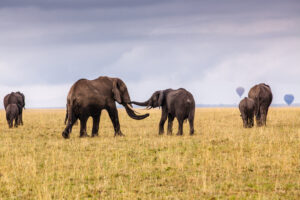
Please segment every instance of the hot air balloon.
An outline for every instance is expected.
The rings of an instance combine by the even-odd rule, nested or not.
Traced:
[[[291,105],[294,99],[294,96],[291,94],[286,94],[284,97],[284,101],[289,105]]]
[[[240,87],[236,88],[236,90],[237,94],[241,97],[243,95],[244,91],[245,91],[243,87]]]

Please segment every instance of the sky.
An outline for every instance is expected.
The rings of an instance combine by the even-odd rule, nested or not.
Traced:
[[[253,0],[249,1],[233,0],[220,1],[216,0],[110,0],[0,0],[0,99],[12,91],[20,91],[25,94],[27,108],[54,107],[65,107],[67,94],[72,84],[81,78],[94,79],[100,76],[119,77],[125,82],[132,100],[143,101],[149,98],[154,91],[170,88],[176,89],[182,87],[190,91],[193,95],[197,104],[238,104],[240,99],[235,90],[239,85],[245,88],[244,97],[253,85],[263,82],[270,85],[274,96],[273,103],[278,104],[284,103],[283,96],[287,94],[294,94],[296,103],[300,103],[300,0]],[[0,108],[4,108],[1,102]]]

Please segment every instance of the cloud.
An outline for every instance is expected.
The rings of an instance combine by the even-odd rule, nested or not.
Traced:
[[[194,95],[197,103],[231,103],[239,100],[234,91],[237,86],[241,85],[247,88],[258,82],[269,82],[276,95],[273,101],[277,103],[283,102],[281,96],[286,92],[297,94],[299,69],[298,62],[300,24],[300,2],[292,0],[286,1],[251,1],[243,2],[232,0],[222,3],[218,1],[152,1],[78,1],[57,0],[51,1],[4,1],[0,3],[1,16],[0,21],[0,84],[1,94],[15,90],[26,90],[32,99],[30,106],[39,107],[43,105],[64,106],[68,87],[81,78],[93,79],[103,75],[119,77],[125,81],[133,99],[142,100],[149,97],[155,90],[184,87],[190,90]],[[44,92],[48,90],[53,98],[46,104],[47,99],[40,99],[39,94]]]
[[[66,84],[64,85],[32,85],[9,87],[4,86],[0,86],[0,96],[4,98],[5,95],[8,94],[13,91],[20,91],[25,94],[26,107],[29,108],[42,108],[61,107],[65,107],[66,103],[67,94],[71,85]],[[3,105],[1,103],[0,108],[3,108]]]

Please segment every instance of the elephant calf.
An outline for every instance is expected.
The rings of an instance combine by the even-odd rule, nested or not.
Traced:
[[[15,119],[15,123],[14,126],[17,127],[18,125],[19,113],[19,109],[17,105],[18,104],[9,104],[6,108],[6,118],[10,129],[11,128],[13,127],[13,122]]]
[[[243,122],[244,129],[245,128],[249,128],[253,127],[254,123],[255,104],[254,100],[250,98],[245,97],[243,100],[242,99],[239,105],[239,108]]]

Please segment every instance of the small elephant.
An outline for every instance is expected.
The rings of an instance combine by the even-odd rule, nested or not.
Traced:
[[[177,118],[179,125],[178,131],[177,135],[183,135],[183,124],[184,120],[188,119],[190,127],[190,135],[194,135],[194,124],[195,106],[195,102],[192,94],[186,90],[182,88],[176,90],[170,89],[163,90],[154,92],[150,98],[150,99],[144,102],[137,102],[133,101],[130,103],[142,106],[146,106],[150,109],[151,108],[162,107],[162,114],[161,119],[159,125],[159,134],[164,134],[164,123],[168,117],[168,129],[167,134],[172,134],[173,121],[175,117]]]
[[[253,99],[245,97],[243,100],[242,99],[239,105],[239,108],[243,122],[244,129],[245,128],[250,128],[254,126],[254,119],[255,107],[255,103]]]
[[[17,127],[18,127],[19,112],[19,108],[18,108],[17,104],[9,104],[6,108],[6,117],[8,124],[9,128],[12,128],[13,126],[13,122],[15,119],[15,123],[14,126]]]

